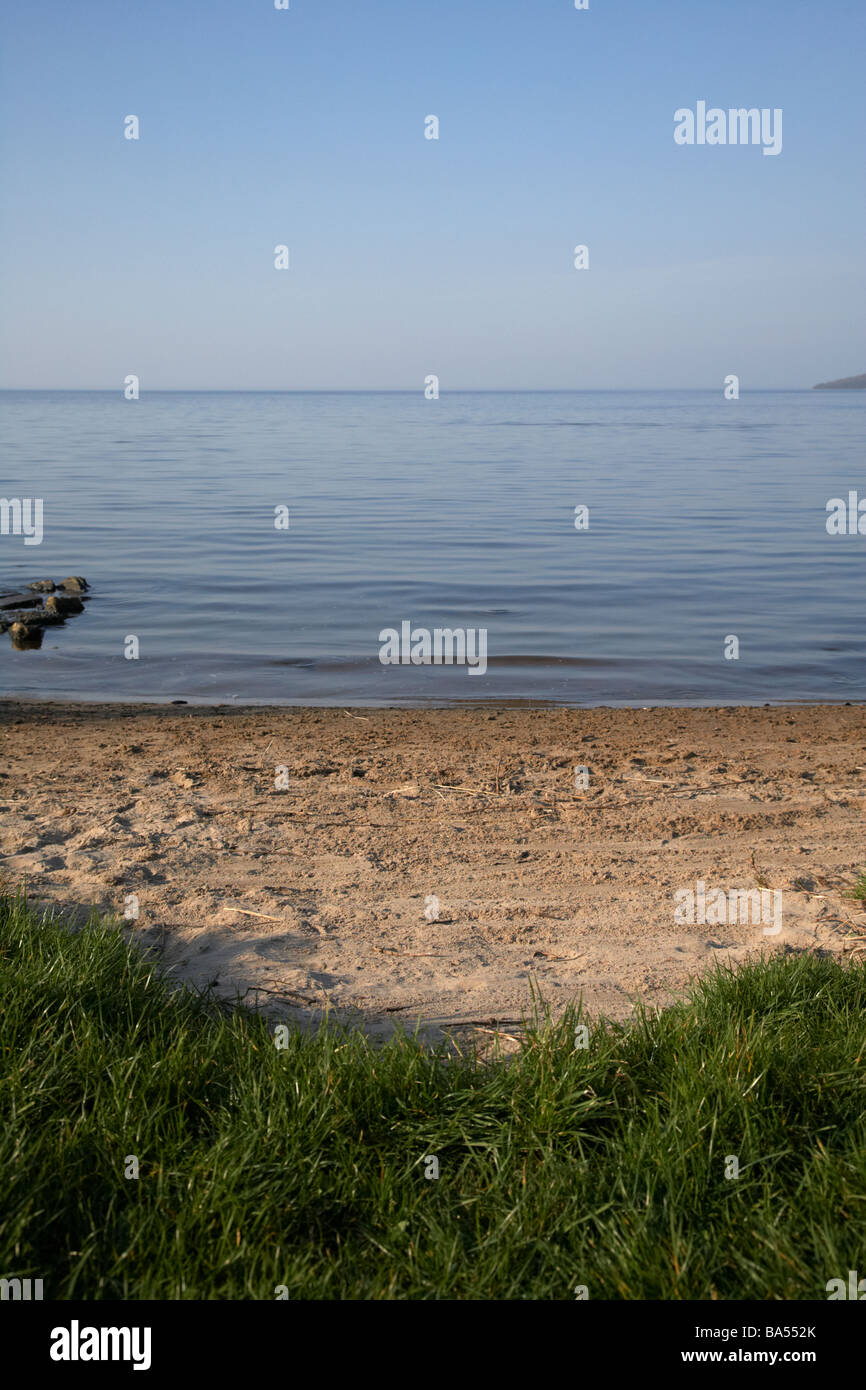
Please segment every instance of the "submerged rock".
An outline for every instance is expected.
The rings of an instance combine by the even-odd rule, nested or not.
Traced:
[[[65,623],[68,617],[83,612],[89,583],[82,576],[69,576],[58,585],[49,579],[36,580],[29,584],[25,592],[12,591],[0,594],[0,635],[8,630],[13,646],[19,649],[38,648],[41,644],[43,627]]]
[[[17,621],[10,627],[10,635],[13,647],[20,650],[29,649],[37,649],[42,645],[43,631],[41,626],[27,625]]]
[[[64,621],[64,615],[40,607],[35,609],[17,610],[7,612],[3,615],[6,625],[22,625],[28,627],[35,627],[53,625]]]
[[[65,594],[57,594],[48,597],[45,602],[45,609],[48,613],[52,613],[64,616],[84,612],[84,605],[80,598]]]
[[[8,610],[41,606],[41,599],[28,592],[13,592],[0,595],[0,610]]]

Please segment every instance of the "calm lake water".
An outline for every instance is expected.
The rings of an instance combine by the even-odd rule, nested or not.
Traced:
[[[46,632],[41,650],[19,651],[0,636],[0,682],[5,693],[93,699],[401,705],[486,699],[585,704],[735,703],[866,699],[866,536],[828,536],[826,503],[855,489],[866,498],[866,392],[756,392],[731,403],[715,392],[447,393],[434,402],[417,393],[150,393],[131,403],[119,392],[7,392],[0,394],[0,495],[44,499],[44,538],[39,546],[0,534],[0,588],[78,573],[90,580],[92,596],[84,614]],[[466,667],[381,664],[379,632],[407,620],[416,628],[487,629],[487,671],[470,676]],[[275,507],[289,508],[289,530],[275,529]],[[589,507],[588,530],[574,529],[578,505]],[[723,656],[729,635],[739,638],[739,660]],[[124,658],[129,635],[139,638],[139,660]]]

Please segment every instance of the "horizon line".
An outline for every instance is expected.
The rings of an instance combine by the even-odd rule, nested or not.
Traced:
[[[424,386],[409,388],[360,388],[314,387],[296,388],[255,387],[239,388],[217,387],[157,387],[140,390],[140,398],[148,394],[337,394],[364,395],[381,394],[424,395]],[[439,391],[439,399],[447,395],[478,394],[539,394],[662,393],[673,392],[717,393],[724,390],[717,384],[712,386],[690,387],[556,387],[447,388]],[[99,387],[82,387],[46,386],[34,387],[0,386],[0,394],[13,393],[43,393],[124,394],[123,386]],[[768,392],[810,392],[819,388],[814,386],[740,387],[740,395]]]

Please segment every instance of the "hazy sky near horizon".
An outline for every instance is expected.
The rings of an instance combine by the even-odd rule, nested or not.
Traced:
[[[46,0],[6,6],[0,21],[0,170],[2,174],[0,386],[16,388],[115,388],[132,372],[147,389],[418,389],[435,372],[442,389],[718,387],[735,372],[743,388],[801,387],[866,370],[863,157],[866,121],[862,74],[866,27],[864,0],[658,0],[591,0],[588,12],[565,0],[293,0],[287,12],[267,0]],[[754,146],[679,146],[673,141],[674,112],[703,100],[710,106],[783,109],[783,151],[773,158]],[[290,270],[273,268],[277,244],[290,247]],[[573,250],[588,245],[590,269],[574,270]],[[140,140],[124,139],[124,117],[140,120]],[[425,140],[425,117],[440,121],[439,140]]]

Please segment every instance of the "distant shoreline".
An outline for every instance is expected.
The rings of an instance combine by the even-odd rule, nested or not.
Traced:
[[[866,389],[866,373],[859,375],[818,384],[811,389],[815,390],[848,389]]]

